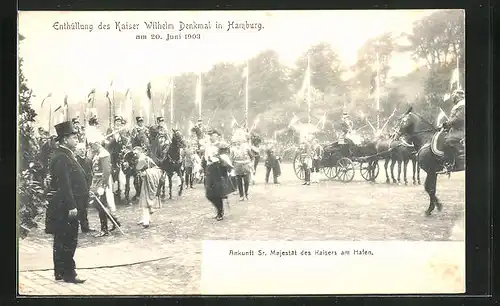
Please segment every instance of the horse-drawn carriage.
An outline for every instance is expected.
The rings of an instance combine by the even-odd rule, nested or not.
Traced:
[[[376,179],[379,173],[378,157],[375,147],[369,143],[364,146],[361,142],[355,143],[347,138],[345,142],[337,141],[323,146],[323,154],[319,164],[321,170],[329,180],[338,179],[345,183],[352,181],[355,174],[355,167],[359,166],[361,176],[367,181],[372,181]],[[294,158],[293,165],[296,176],[303,181],[305,177],[304,161],[307,155],[306,149],[305,145],[301,145],[297,151]]]

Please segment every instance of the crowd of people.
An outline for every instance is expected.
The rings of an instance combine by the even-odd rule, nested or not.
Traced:
[[[131,130],[124,128],[125,120],[120,116],[114,116],[114,125],[104,136],[98,128],[99,122],[95,116],[88,121],[87,129],[81,126],[78,118],[55,125],[56,136],[51,136],[40,127],[40,162],[49,203],[46,214],[46,232],[54,235],[53,255],[55,279],[71,283],[81,283],[85,281],[76,276],[74,257],[80,227],[83,233],[95,232],[89,226],[87,210],[90,203],[94,203],[99,213],[100,231],[94,236],[103,237],[121,226],[116,211],[114,184],[118,183],[117,192],[120,196],[119,172],[124,171],[133,176],[136,195],[143,213],[139,224],[146,228],[150,226],[152,209],[165,189],[165,176],[171,181],[172,173],[178,173],[182,183],[189,189],[193,188],[197,180],[204,183],[206,197],[216,209],[215,219],[219,221],[224,219],[224,202],[228,201],[228,196],[237,190],[241,202],[248,200],[251,183],[261,156],[261,151],[265,151],[265,184],[269,183],[271,171],[274,184],[278,184],[281,173],[280,160],[272,146],[266,146],[261,136],[254,132],[241,128],[235,129],[230,140],[225,140],[220,131],[203,127],[200,119],[192,130],[193,140],[186,144],[180,132],[174,128],[170,134],[162,117],[158,117],[155,125],[147,128],[142,117],[136,117],[136,125]],[[445,138],[446,151],[443,157],[451,161],[456,152],[451,150],[464,140],[465,95],[460,91],[452,95],[454,106],[450,118],[441,126],[451,131]],[[303,164],[305,172],[305,186],[319,181],[320,162],[323,156],[323,147],[316,138],[306,140]],[[342,134],[338,142],[343,144],[352,142],[352,123],[345,112],[342,122]],[[125,194],[128,195],[127,180]]]
[[[141,220],[137,223],[145,228],[149,227],[153,208],[160,199],[160,192],[165,189],[165,178],[169,171],[164,161],[169,159],[168,150],[179,137],[183,138],[178,130],[172,129],[172,133],[168,133],[162,117],[157,119],[156,126],[146,127],[142,117],[136,117],[137,125],[130,130],[123,128],[125,122],[121,116],[114,116],[114,128],[109,128],[107,135],[103,135],[98,127],[99,123],[96,117],[91,117],[86,128],[82,127],[78,118],[55,125],[56,136],[50,136],[40,127],[40,163],[45,171],[44,182],[49,203],[46,214],[46,232],[54,235],[54,271],[56,280],[62,280],[72,283],[80,283],[84,281],[77,277],[75,271],[74,254],[76,247],[79,228],[84,233],[95,233],[94,237],[103,237],[121,226],[116,211],[116,202],[120,192],[119,171],[134,171],[134,185],[138,202],[143,211]],[[205,129],[200,120],[193,129],[194,140],[178,146],[181,153],[178,158],[171,162],[181,165],[184,187],[192,189],[198,181],[204,183],[206,197],[216,208],[216,221],[224,220],[224,202],[228,200],[229,195],[237,190],[241,201],[249,200],[249,189],[259,161],[262,148],[262,138],[257,134],[244,129],[237,129],[229,141],[224,140],[221,133],[215,129]],[[265,165],[267,169],[265,177],[267,184],[272,171],[274,184],[279,184],[278,178],[281,172],[279,158],[274,153],[272,147],[265,148],[266,156]],[[100,224],[100,231],[90,228],[87,213],[90,203],[97,207]],[[200,135],[196,129],[203,130]]]

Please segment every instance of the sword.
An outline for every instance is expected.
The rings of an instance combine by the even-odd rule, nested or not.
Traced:
[[[119,230],[124,236],[125,234],[108,211],[96,195],[92,192],[90,192],[91,197],[95,198],[101,207],[105,212],[108,217],[109,217],[112,222]]]

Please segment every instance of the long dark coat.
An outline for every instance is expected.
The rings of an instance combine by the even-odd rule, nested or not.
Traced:
[[[89,188],[85,172],[76,159],[71,151],[63,147],[55,148],[50,164],[51,182],[51,188],[52,192],[47,209],[46,216],[46,232],[52,234],[65,229],[65,225],[69,222],[69,211],[78,207],[84,207],[88,200],[89,194]]]

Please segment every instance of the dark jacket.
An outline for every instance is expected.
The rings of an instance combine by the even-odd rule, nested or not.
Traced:
[[[267,156],[265,162],[265,166],[271,168],[275,168],[279,166],[279,162],[275,154],[272,150],[267,150],[266,152]]]
[[[89,158],[83,158],[77,155],[76,154],[76,158],[78,162],[83,169],[84,170],[88,186],[90,186],[92,183],[93,172],[92,169],[92,160]]]
[[[54,233],[65,230],[65,226],[69,220],[69,211],[78,207],[83,207],[88,200],[89,192],[89,188],[84,170],[80,165],[71,151],[62,147],[58,147],[55,151],[50,163],[51,181],[51,189],[53,193],[48,204],[46,216],[46,232],[55,234]]]

